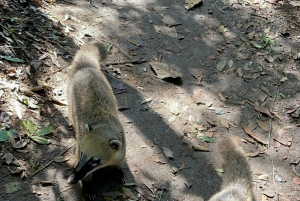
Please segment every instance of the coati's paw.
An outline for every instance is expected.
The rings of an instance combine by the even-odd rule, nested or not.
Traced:
[[[87,182],[90,182],[91,181],[93,177],[92,178],[92,174],[87,175],[89,176],[84,177],[84,179],[83,180]]]
[[[82,189],[83,193],[85,196],[86,197],[90,200],[95,200],[97,198],[96,193],[92,185],[88,185],[90,184],[87,182],[85,182],[85,186],[84,184]]]
[[[93,201],[93,199],[94,201],[97,197],[95,193],[90,194],[86,193],[85,194],[84,193],[85,197],[89,198],[88,199]]]

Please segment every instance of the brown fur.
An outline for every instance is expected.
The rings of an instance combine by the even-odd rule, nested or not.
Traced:
[[[223,179],[222,190],[218,193],[213,196],[209,201],[253,201],[254,199],[252,189],[252,176],[248,162],[246,157],[245,157],[240,149],[237,145],[234,136],[230,135],[219,144],[219,148],[223,159],[224,160],[223,165],[224,175]]]
[[[69,116],[74,126],[76,134],[77,142],[76,153],[75,153],[77,166],[74,172],[74,174],[82,170],[82,166],[89,160],[93,158],[101,159],[101,164],[94,167],[92,172],[97,169],[108,166],[113,166],[120,167],[123,163],[125,159],[125,153],[126,149],[124,131],[117,113],[117,107],[115,97],[111,88],[107,80],[101,71],[100,68],[99,60],[105,58],[106,54],[105,46],[97,42],[96,44],[83,47],[75,55],[72,66],[73,68],[73,72],[69,84],[68,96],[69,108]],[[120,142],[121,146],[119,147],[110,144],[111,140]],[[71,176],[67,182],[76,183],[80,178],[72,181]],[[89,170],[85,176],[91,173]]]

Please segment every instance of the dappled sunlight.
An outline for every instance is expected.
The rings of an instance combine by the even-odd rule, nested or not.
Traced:
[[[190,10],[184,9],[185,1],[130,0],[106,1],[95,1],[93,6],[89,1],[77,0],[69,2],[59,0],[52,4],[46,3],[36,9],[21,6],[16,2],[8,1],[0,4],[3,14],[0,19],[0,88],[1,109],[9,114],[13,122],[11,126],[21,134],[15,140],[28,138],[20,126],[20,120],[32,119],[39,128],[48,125],[54,125],[55,131],[43,137],[52,141],[50,145],[39,145],[31,139],[23,154],[6,142],[7,148],[28,169],[23,171],[29,175],[36,171],[32,166],[42,170],[31,178],[22,179],[19,175],[12,175],[6,167],[1,169],[5,183],[16,180],[24,184],[24,194],[34,197],[34,200],[58,200],[60,194],[67,200],[84,200],[81,185],[69,185],[66,180],[73,170],[74,162],[74,148],[67,150],[69,146],[75,142],[75,134],[69,119],[66,105],[68,81],[72,69],[70,65],[74,54],[80,46],[92,42],[99,41],[107,45],[108,55],[107,60],[102,61],[102,70],[112,86],[119,108],[118,112],[125,129],[127,150],[126,160],[122,168],[125,173],[125,182],[133,185],[128,187],[133,194],[143,200],[150,198],[156,200],[207,200],[221,188],[223,173],[216,173],[215,168],[222,169],[222,164],[216,144],[229,134],[236,135],[243,140],[242,147],[247,154],[256,155],[248,160],[252,168],[255,194],[258,200],[266,199],[265,194],[271,195],[268,199],[285,196],[291,200],[295,200],[297,186],[293,183],[294,174],[291,170],[290,163],[297,159],[299,151],[298,126],[299,111],[298,107],[299,68],[297,29],[297,7],[286,7],[290,2],[261,2],[253,3],[246,1],[242,6],[239,2],[209,0]],[[149,64],[154,61],[168,65],[176,74],[176,79],[159,69],[164,79],[159,78],[156,70]],[[29,97],[40,109],[34,109],[23,100]],[[11,200],[20,195],[20,191],[12,194],[5,194],[7,199]],[[41,181],[54,181],[55,185],[41,187]],[[62,153],[67,160],[63,162],[53,162]],[[168,149],[174,156],[169,158],[164,150]],[[24,59],[17,64],[12,58]],[[41,86],[41,91],[34,91],[35,86]],[[271,142],[270,147],[266,148],[265,141]],[[8,9],[1,4],[11,4]],[[241,123],[249,128],[247,133],[244,128]]]

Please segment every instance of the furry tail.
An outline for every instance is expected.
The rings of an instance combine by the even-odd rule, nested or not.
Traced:
[[[234,136],[230,135],[218,145],[224,162],[223,163],[224,176],[223,179],[224,181],[223,186],[225,187],[230,184],[233,183],[237,183],[237,182],[244,186],[248,189],[252,189],[252,176],[249,164],[248,163],[247,158],[243,155],[242,151],[238,146],[234,137]]]
[[[83,46],[78,50],[74,57],[72,65],[73,69],[73,73],[74,73],[84,68],[89,68],[87,67],[93,68],[100,69],[100,65],[99,62],[105,59],[107,54],[107,52],[105,46],[102,44],[97,42],[91,45]]]

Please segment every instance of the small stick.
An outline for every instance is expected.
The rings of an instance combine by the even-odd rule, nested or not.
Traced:
[[[75,143],[73,144],[65,150],[59,154],[59,155],[54,158],[49,162],[42,168],[35,172],[31,175],[31,178],[35,175],[39,173],[39,172],[43,170],[47,167],[53,162],[55,158],[62,155],[75,145],[77,143]]]
[[[104,64],[105,66],[114,65],[122,64],[129,63],[138,63],[147,62],[141,59],[135,59],[133,60],[129,60],[125,61],[115,62],[106,63]]]

